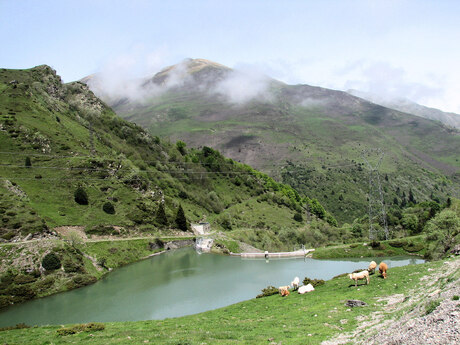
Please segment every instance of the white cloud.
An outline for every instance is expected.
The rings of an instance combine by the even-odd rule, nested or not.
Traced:
[[[269,88],[271,79],[264,74],[255,66],[244,65],[239,67],[240,68],[231,71],[227,77],[218,83],[212,91],[213,92],[221,94],[225,96],[229,102],[236,103],[245,103],[256,98],[268,101],[272,98],[269,92]]]

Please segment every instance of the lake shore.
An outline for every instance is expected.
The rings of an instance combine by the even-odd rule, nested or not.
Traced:
[[[387,325],[396,324],[410,310],[413,318],[424,318],[430,314],[437,315],[439,308],[443,309],[444,301],[432,309],[431,305],[445,296],[456,297],[449,292],[453,286],[458,286],[460,272],[459,268],[460,257],[439,261],[419,264],[415,270],[413,265],[392,268],[387,279],[382,279],[375,275],[369,285],[360,283],[357,289],[346,276],[329,280],[313,292],[306,295],[292,294],[285,299],[277,295],[264,298],[250,300],[207,312],[178,318],[159,320],[132,322],[114,322],[104,323],[104,329],[90,333],[84,332],[63,336],[56,333],[62,326],[48,326],[6,331],[1,333],[2,340],[10,344],[23,343],[46,342],[60,344],[72,342],[116,344],[153,343],[176,344],[180,342],[191,344],[211,343],[220,344],[248,343],[319,344],[327,339],[332,344],[339,344],[350,341],[366,343],[371,336],[382,341],[391,336],[385,334],[385,327],[376,328],[372,326],[377,322]],[[361,300],[367,303],[366,307],[351,308],[344,305],[347,299]],[[380,339],[375,333],[381,332]],[[452,300],[458,307],[458,301]]]

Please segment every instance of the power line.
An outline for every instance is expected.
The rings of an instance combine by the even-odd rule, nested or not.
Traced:
[[[380,178],[378,170],[384,157],[384,153],[379,147],[379,149],[368,151],[366,150],[362,151],[362,157],[369,169],[369,189],[368,198],[369,226],[369,239],[372,241],[378,239],[379,231],[374,227],[374,222],[380,220],[383,227],[384,236],[387,241],[389,238],[389,231],[388,231],[383,193],[381,187]],[[377,162],[373,166],[365,156],[371,154],[377,154]]]

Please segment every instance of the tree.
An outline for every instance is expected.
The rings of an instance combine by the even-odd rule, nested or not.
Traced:
[[[186,219],[184,211],[181,205],[179,205],[175,221],[178,228],[183,231],[187,231],[188,229],[187,219]]]
[[[25,165],[26,167],[30,167],[32,166],[30,157],[27,156],[25,159]]]
[[[81,205],[88,205],[88,196],[85,190],[81,187],[81,186],[77,188],[74,194],[74,196],[75,202],[76,202]]]
[[[409,194],[409,202],[415,205],[417,203],[412,191],[412,189],[410,189]]]
[[[426,238],[428,241],[432,241],[429,246],[429,253],[433,259],[438,259],[442,257],[457,244],[460,242],[460,218],[454,211],[446,209],[441,212],[428,222],[425,228],[427,234]]]
[[[302,214],[300,212],[296,212],[294,216],[294,220],[298,222],[302,222],[303,220]]]
[[[168,224],[168,221],[166,215],[164,205],[161,201],[157,211],[155,221],[156,219],[157,224],[161,226],[165,226],[165,228]]]
[[[55,253],[51,252],[44,256],[44,257],[42,260],[42,266],[45,270],[49,271],[59,269],[61,266],[61,262],[59,258]]]
[[[102,208],[105,213],[110,214],[115,214],[115,209],[112,203],[108,202],[106,202],[104,203]]]
[[[181,154],[182,156],[186,155],[187,151],[186,153],[186,143],[180,140],[176,142],[176,146],[178,150]]]

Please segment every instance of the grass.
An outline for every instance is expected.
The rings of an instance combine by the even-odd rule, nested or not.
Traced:
[[[415,247],[400,247],[391,246],[391,243],[396,240],[380,241],[380,246],[373,249],[369,242],[365,244],[361,243],[356,243],[334,246],[317,248],[313,253],[313,258],[318,259],[340,258],[375,257],[408,255],[414,255],[423,256],[427,249],[424,245],[425,243],[426,245],[424,236],[415,236],[402,239],[400,239],[406,243],[412,243]],[[410,251],[411,249],[417,247],[417,252]],[[409,248],[408,252],[405,248]]]
[[[1,333],[2,340],[10,345],[27,343],[46,344],[94,343],[115,344],[151,343],[160,344],[234,344],[238,343],[265,344],[273,342],[287,344],[318,344],[331,337],[354,330],[358,324],[357,318],[368,318],[374,312],[383,312],[386,318],[394,317],[392,313],[385,314],[385,303],[379,299],[396,294],[413,297],[413,289],[425,288],[420,278],[443,270],[443,261],[414,265],[410,265],[391,269],[389,278],[384,280],[373,274],[369,285],[360,283],[357,289],[346,276],[330,280],[311,293],[304,295],[293,293],[285,299],[278,295],[250,300],[208,312],[184,317],[154,321],[104,323],[105,329],[90,334],[83,332],[62,337],[58,333],[62,326],[50,326],[11,330]],[[347,299],[357,299],[366,302],[369,306],[360,308],[350,308],[344,305]],[[414,298],[406,298],[401,303],[403,309],[414,308]],[[459,272],[455,272],[452,276],[448,277],[451,281],[459,279]],[[65,328],[76,327],[70,325]]]

